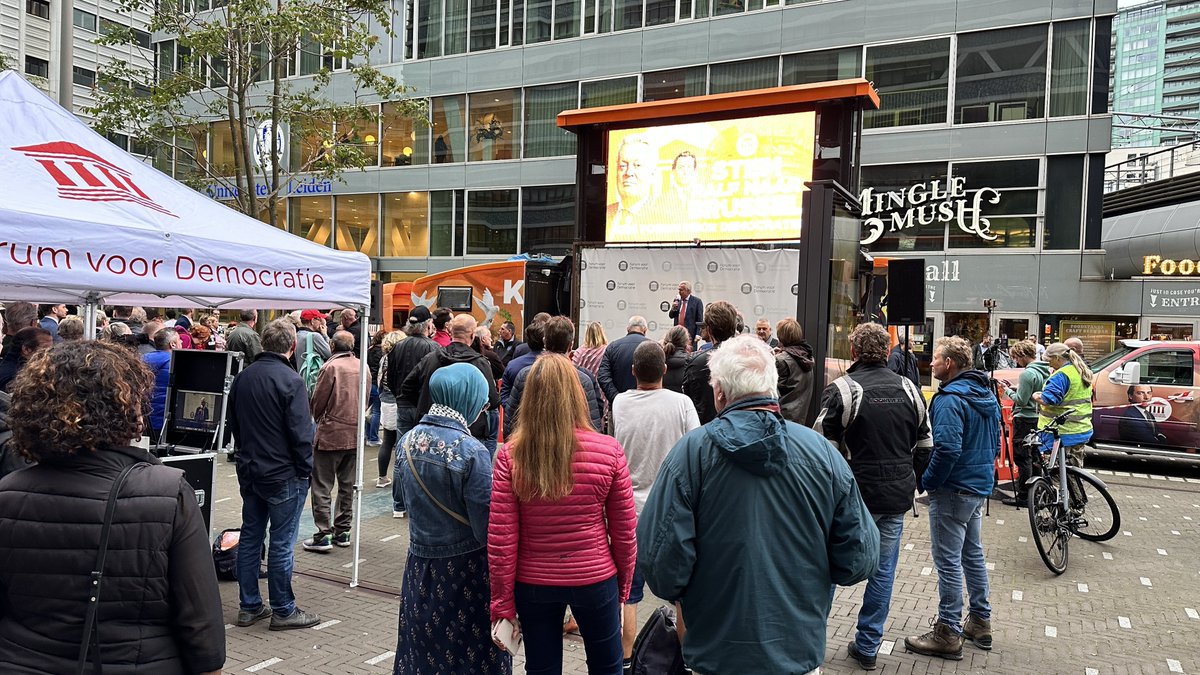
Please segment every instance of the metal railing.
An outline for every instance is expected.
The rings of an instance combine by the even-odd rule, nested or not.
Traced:
[[[1136,157],[1105,167],[1104,174],[1104,193],[1108,193],[1186,174],[1200,172],[1200,138],[1193,141]],[[1186,129],[1180,133],[1188,133]]]

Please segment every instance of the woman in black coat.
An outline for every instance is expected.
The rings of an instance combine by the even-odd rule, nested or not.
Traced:
[[[662,343],[667,359],[667,371],[663,379],[663,388],[682,393],[684,374],[688,361],[691,343],[687,329],[682,326],[673,326],[667,333]]]
[[[32,357],[12,386],[12,443],[27,458],[38,463],[0,479],[0,673],[70,673],[76,670],[90,598],[96,593],[90,573],[95,568],[109,494],[119,475],[127,473],[117,495],[100,590],[93,645],[85,656],[89,673],[97,660],[106,675],[134,674],[219,673],[225,660],[224,621],[206,529],[192,489],[179,469],[164,467],[154,455],[129,445],[147,428],[152,377],[139,358],[124,346],[101,342],[63,342]]]

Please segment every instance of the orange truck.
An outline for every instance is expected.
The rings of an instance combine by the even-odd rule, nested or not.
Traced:
[[[481,326],[489,326],[495,332],[505,321],[512,321],[520,338],[527,321],[537,313],[570,314],[569,260],[560,263],[532,260],[513,260],[468,266],[428,275],[411,282],[388,283],[383,286],[383,321],[386,331],[402,326],[413,308],[420,305],[432,310],[444,307],[456,314],[467,312],[473,315]]]

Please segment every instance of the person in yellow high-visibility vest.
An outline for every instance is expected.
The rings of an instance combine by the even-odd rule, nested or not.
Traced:
[[[1063,343],[1054,343],[1045,350],[1045,357],[1053,372],[1041,392],[1033,394],[1032,398],[1039,403],[1038,429],[1043,429],[1056,417],[1068,412],[1066,420],[1059,427],[1061,441],[1071,464],[1083,467],[1083,447],[1091,438],[1093,430],[1092,419],[1092,386],[1094,375],[1080,355]],[[1048,450],[1050,441],[1047,434],[1043,434],[1044,447]]]

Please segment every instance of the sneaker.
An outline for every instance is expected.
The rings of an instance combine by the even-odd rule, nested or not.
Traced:
[[[240,610],[237,615],[236,626],[241,627],[249,627],[261,620],[272,616],[272,611],[270,607],[264,604],[260,609],[256,611]]]
[[[990,621],[979,618],[972,614],[968,614],[967,618],[963,625],[963,637],[970,640],[979,648],[985,650],[992,650],[992,633]]]
[[[365,444],[368,446],[381,446],[381,441],[378,439],[367,439]]]
[[[863,670],[871,671],[876,669],[877,656],[867,656],[862,654],[857,648],[854,642],[850,642],[847,647],[847,653],[850,658],[856,661]]]
[[[392,479],[388,477],[378,477],[375,487],[380,489],[390,487],[392,484]]]
[[[951,660],[962,660],[963,636],[947,624],[937,620],[931,620],[932,630],[922,636],[905,637],[905,646],[907,651],[928,656],[934,656]]]
[[[334,535],[333,540],[333,544],[339,547],[346,548],[352,545],[351,537],[349,532],[345,532],[340,534]]]
[[[328,535],[321,536],[315,535],[302,543],[303,549],[307,551],[326,553],[332,551],[333,547],[332,536]]]
[[[320,623],[320,619],[317,615],[306,612],[297,607],[289,616],[281,618],[277,615],[272,618],[269,629],[273,631],[288,630],[307,628]]]
[[[401,519],[406,518],[407,514],[407,510],[393,510],[393,518]]]
[[[1022,497],[1018,496],[1016,497],[1004,497],[1001,501],[1004,505],[1013,506],[1019,509],[1027,505],[1027,497]]]

